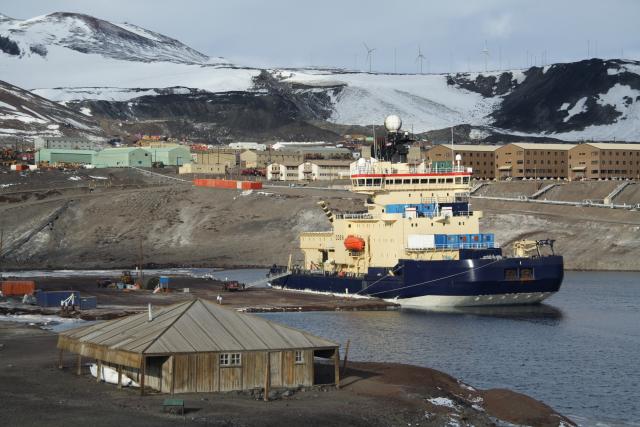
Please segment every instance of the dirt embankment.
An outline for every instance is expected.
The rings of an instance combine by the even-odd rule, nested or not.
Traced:
[[[268,266],[274,263],[286,264],[291,253],[295,263],[303,260],[298,248],[298,236],[301,231],[329,230],[330,224],[316,202],[324,199],[332,209],[343,211],[362,211],[364,197],[353,193],[320,189],[275,187],[245,195],[235,191],[198,188],[171,180],[149,177],[130,170],[101,170],[78,173],[48,172],[18,178],[14,175],[0,174],[0,182],[13,185],[0,190],[0,229],[4,230],[0,269],[63,268],[129,268],[141,261],[146,265],[181,266]],[[512,241],[522,238],[554,238],[568,269],[637,270],[636,255],[640,249],[640,213],[633,211],[473,199],[473,209],[486,211],[481,223],[483,231],[496,233],[497,241],[509,252]],[[601,196],[611,189],[611,182],[561,183],[551,194],[571,200],[589,199],[588,194]],[[540,185],[532,182],[512,182],[486,185],[478,192],[494,195],[531,195]],[[631,202],[636,192],[637,183],[624,190],[619,197]],[[79,180],[69,180],[73,176],[80,176]],[[70,182],[74,188],[63,188]],[[94,176],[109,177],[105,181]]]
[[[149,394],[141,397],[136,389],[119,389],[113,385],[98,382],[83,369],[83,376],[75,375],[76,355],[66,353],[62,359],[63,369],[59,369],[55,334],[35,328],[0,321],[0,400],[0,418],[5,426],[45,425],[52,426],[82,425],[103,426],[121,425],[136,426],[171,426],[177,423],[188,425],[253,426],[307,425],[312,426],[379,426],[414,425],[429,426],[458,425],[491,426],[509,423],[518,425],[557,426],[574,424],[545,404],[523,395],[506,390],[477,390],[441,372],[426,368],[398,364],[349,362],[341,377],[341,386],[339,390],[332,386],[300,388],[288,393],[280,393],[279,399],[266,402],[255,399],[255,393],[205,393],[175,395],[185,401],[186,411],[185,417],[162,412],[162,401],[168,396],[159,394]]]

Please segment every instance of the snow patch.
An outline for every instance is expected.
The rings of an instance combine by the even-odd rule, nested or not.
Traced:
[[[81,177],[77,176],[72,176],[68,178],[68,180],[75,181],[81,181],[82,179]]]
[[[568,114],[563,120],[565,123],[569,121],[572,117],[578,114],[580,114],[587,111],[586,106],[587,97],[583,97],[578,100],[570,110],[568,110]]]
[[[0,107],[16,111],[16,107],[7,103],[0,101]]]
[[[435,397],[437,398],[433,398],[427,399],[427,401],[433,404],[438,406],[442,406],[454,409],[456,409],[456,405],[455,404],[451,399],[443,397]]]
[[[85,115],[90,117],[92,116],[92,112],[90,108],[86,107],[82,107],[80,110],[81,113]]]

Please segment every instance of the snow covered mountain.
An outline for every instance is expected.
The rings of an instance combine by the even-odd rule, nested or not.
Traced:
[[[70,109],[64,106],[41,97],[5,82],[0,81],[0,138],[15,139],[30,139],[36,136],[60,136],[64,135],[93,137],[102,135],[102,130],[95,121],[86,115]]]
[[[209,62],[209,57],[169,37],[127,23],[115,24],[83,14],[58,12],[25,20],[16,20],[4,15],[0,15],[0,34],[17,43],[19,50],[18,56],[25,57],[37,56],[45,58],[49,55],[49,50],[54,47],[59,47],[85,54],[95,54],[118,60],[146,62],[170,62],[192,64],[203,64]]]
[[[184,137],[223,138],[253,137],[258,139],[320,137],[329,129],[336,139],[346,126],[370,126],[392,113],[401,115],[406,129],[419,133],[463,125],[469,130],[464,137],[507,141],[511,136],[567,139],[640,140],[640,62],[596,59],[527,69],[476,73],[414,75],[388,74],[311,69],[260,69],[236,66],[219,58],[211,59],[175,40],[130,24],[114,24],[85,15],[56,13],[19,22],[0,14],[0,61],[3,79],[80,111],[91,111],[94,117],[120,122],[117,126],[139,130],[139,122],[154,123],[153,131],[176,133]]]

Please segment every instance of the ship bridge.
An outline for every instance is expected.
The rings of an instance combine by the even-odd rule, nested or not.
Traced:
[[[443,167],[437,164],[428,164],[424,162],[418,164],[382,162],[373,159],[361,159],[351,164],[350,172],[352,191],[370,194],[378,192],[391,190],[400,191],[423,190],[468,190],[473,169],[458,165],[447,165]]]

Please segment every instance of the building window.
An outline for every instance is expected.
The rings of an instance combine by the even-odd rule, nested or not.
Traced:
[[[220,355],[220,366],[240,366],[241,364],[241,354],[239,353],[223,353],[221,354]]]
[[[295,363],[298,364],[303,364],[304,362],[304,355],[303,351],[297,350],[295,352]]]

